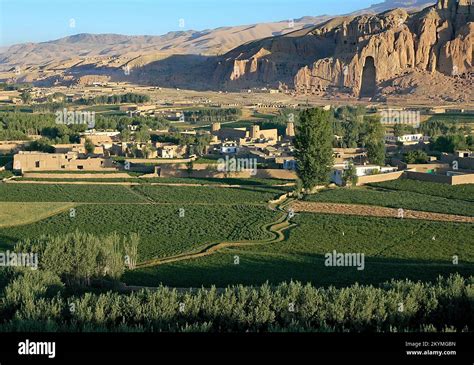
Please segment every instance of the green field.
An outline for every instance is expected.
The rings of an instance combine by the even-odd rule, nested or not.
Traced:
[[[0,184],[0,201],[15,202],[76,202],[99,203],[126,203],[147,202],[145,197],[133,191],[130,187],[115,185],[111,186],[99,185],[61,185],[57,184],[53,185],[31,184]]]
[[[425,182],[407,179],[399,179],[390,181],[372,184],[371,186],[379,188],[402,191],[414,192],[427,195],[447,198],[457,200],[464,200],[474,202],[474,184],[469,184],[452,186],[445,184],[429,182]]]
[[[263,239],[269,236],[261,228],[262,224],[271,222],[276,214],[264,206],[237,205],[233,206],[177,205],[162,205],[146,204],[142,205],[126,204],[101,204],[93,205],[77,205],[75,218],[71,218],[68,211],[33,224],[0,229],[0,241],[3,247],[24,238],[33,238],[45,234],[62,234],[78,230],[99,235],[104,235],[114,232],[125,235],[134,232],[140,233],[141,243],[139,250],[140,259],[147,259],[170,256],[194,250],[205,245],[223,240],[238,240]],[[184,217],[180,217],[180,208],[184,208]]]
[[[153,202],[160,203],[204,204],[208,203],[215,204],[264,203],[269,200],[274,199],[285,192],[281,188],[264,187],[220,188],[209,186],[198,187],[180,186],[155,186],[147,185],[133,186],[88,184],[80,185],[54,184],[0,184],[0,201],[15,202],[69,202],[92,203],[149,203]]]
[[[294,221],[298,225],[289,231],[286,241],[269,245],[257,245],[244,248],[228,249],[212,256],[141,269],[126,273],[125,280],[128,284],[151,286],[161,283],[178,287],[223,286],[230,284],[260,284],[268,281],[273,284],[293,279],[318,285],[330,285],[345,286],[356,282],[376,284],[395,278],[405,279],[434,280],[439,275],[445,275],[452,272],[458,272],[464,275],[474,275],[474,226],[467,224],[445,223],[384,218],[355,217],[305,213],[296,215]],[[353,267],[325,267],[324,262],[324,254],[334,250],[341,252],[358,252],[366,254],[365,270],[359,271]],[[452,255],[459,255],[460,265],[452,265]],[[234,264],[236,254],[240,261],[238,265]]]
[[[470,114],[458,113],[447,113],[443,114],[433,115],[427,120],[432,121],[436,121],[434,120],[454,122],[465,124],[474,123],[474,115]]]
[[[470,201],[443,197],[435,194],[436,193],[441,194],[441,190],[439,191],[420,188],[420,192],[414,192],[407,189],[414,188],[410,183],[404,191],[403,184],[396,183],[392,185],[377,185],[377,187],[360,187],[348,189],[344,188],[327,189],[306,197],[306,201],[371,205],[412,210],[416,210],[441,213],[462,215],[469,216],[474,216],[474,203]],[[393,188],[397,187],[401,190],[387,190],[385,186]],[[449,193],[456,197],[461,196],[451,192]]]
[[[227,248],[208,256],[143,268],[125,274],[124,281],[131,285],[157,286],[161,283],[178,287],[223,286],[230,284],[260,284],[266,282],[277,283],[293,279],[320,285],[348,285],[356,282],[376,284],[392,279],[434,280],[437,276],[457,272],[466,275],[474,275],[474,225],[465,223],[434,222],[417,220],[302,213],[292,219],[294,226],[285,232],[285,241]],[[111,185],[80,185],[0,184],[0,201],[14,206],[16,202],[61,202],[73,204],[77,212],[72,218],[67,210],[33,223],[0,228],[0,248],[11,248],[14,243],[25,238],[33,238],[46,234],[58,235],[78,230],[104,236],[114,232],[125,235],[136,231],[140,234],[139,259],[144,260],[195,253],[212,244],[226,242],[267,240],[273,236],[264,226],[277,220],[282,214],[268,207],[268,201],[279,196],[287,189],[270,185],[245,186],[237,188],[211,186],[214,181],[208,186],[155,186],[144,184],[133,186]],[[474,216],[473,205],[468,187],[430,186],[414,184],[410,181],[396,181],[384,186],[350,189],[335,189],[323,191],[307,198],[311,200],[380,205],[469,215]],[[333,250],[344,253],[364,253],[366,260],[364,270],[360,271],[353,267],[333,268],[324,266],[324,254]],[[459,265],[452,265],[453,255],[459,255]],[[240,263],[235,265],[235,256],[239,257]],[[180,216],[180,209],[184,209],[184,216]]]
[[[142,259],[158,258],[190,251],[224,240],[244,240],[268,238],[269,233],[262,230],[263,225],[275,219],[277,213],[267,207],[266,202],[281,195],[282,191],[268,187],[254,188],[182,187],[159,186],[77,185],[0,184],[0,201],[21,204],[21,202],[52,202],[51,207],[56,206],[58,202],[70,202],[75,204],[75,217],[71,218],[68,211],[35,223],[0,229],[0,247],[8,248],[15,242],[24,238],[33,238],[45,234],[61,234],[77,230],[102,235],[117,232],[121,234],[136,232],[141,235],[141,245],[138,252]],[[184,217],[180,216],[180,209],[184,209]]]

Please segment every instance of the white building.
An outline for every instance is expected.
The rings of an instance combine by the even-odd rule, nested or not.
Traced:
[[[388,173],[397,171],[398,169],[397,167],[387,166],[372,165],[366,164],[368,165],[354,165],[356,171],[356,175],[359,177],[370,175]],[[343,184],[343,179],[344,171],[348,169],[349,165],[347,164],[335,164],[333,170],[331,174],[331,181],[337,185],[342,186]]]
[[[221,154],[234,154],[238,152],[239,148],[236,142],[230,141],[228,142],[223,142],[219,150]]]
[[[392,134],[388,134],[384,136],[387,143],[394,143],[399,142],[405,144],[415,144],[421,142],[426,141],[430,138],[423,136],[423,134],[407,134],[397,137]]]

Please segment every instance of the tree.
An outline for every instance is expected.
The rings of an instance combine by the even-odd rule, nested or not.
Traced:
[[[32,97],[31,93],[27,90],[26,90],[22,92],[21,91],[20,97],[25,104],[30,103],[32,101]]]
[[[296,131],[295,142],[297,166],[297,171],[298,175],[302,181],[304,189],[310,190],[317,185],[324,185],[329,183],[330,179],[330,173],[333,167],[334,161],[332,146],[333,136],[329,112],[323,110],[318,108],[304,110],[300,116],[300,124]]]
[[[365,129],[362,139],[363,139],[363,143],[367,149],[367,156],[370,163],[381,166],[385,165],[385,151],[384,132],[384,128],[378,119],[372,118],[367,121],[364,125]]]
[[[146,143],[147,142],[150,140],[150,134],[148,130],[148,127],[144,126],[140,126],[139,130],[136,132],[135,133],[135,141],[138,142]]]
[[[36,151],[48,153],[53,153],[55,152],[55,148],[51,145],[49,140],[44,138],[31,142],[25,149],[28,151]]]
[[[85,150],[87,154],[93,154],[95,150],[95,146],[91,139],[87,138],[86,139],[84,145]]]
[[[353,186],[356,186],[358,182],[358,178],[357,171],[355,167],[353,162],[351,161],[349,164],[348,168],[344,170],[343,175],[343,179],[344,183],[346,186],[350,184]]]
[[[190,177],[193,172],[194,168],[194,164],[193,160],[191,160],[186,163],[186,170],[188,174],[188,177],[189,175]]]
[[[138,247],[140,240],[140,236],[136,233],[131,233],[128,239],[126,237],[124,240],[125,261],[128,266],[129,270],[135,270],[138,259]]]
[[[461,150],[467,148],[466,140],[464,136],[459,134],[454,135],[445,135],[437,137],[433,144],[432,149],[436,151],[452,153],[456,150]]]
[[[404,156],[404,161],[409,164],[420,164],[427,163],[429,158],[426,152],[419,150],[414,150],[416,151],[411,151],[407,152]]]
[[[123,142],[129,142],[131,139],[131,133],[129,129],[124,129],[120,134],[120,140]]]
[[[413,127],[409,125],[397,123],[398,124],[395,124],[393,128],[393,132],[395,137],[400,137],[405,134],[407,134],[414,133],[415,131]]]

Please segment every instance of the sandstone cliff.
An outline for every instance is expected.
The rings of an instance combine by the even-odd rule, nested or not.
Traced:
[[[437,4],[411,15],[401,8],[374,15],[366,15],[335,18],[319,26],[294,32],[287,35],[252,42],[241,46],[226,54],[217,64],[213,76],[214,83],[219,83],[231,88],[237,88],[267,85],[277,86],[284,84],[300,93],[314,93],[327,92],[331,90],[344,91],[356,96],[372,96],[377,94],[380,85],[400,76],[421,72],[427,75],[439,73],[449,77],[466,78],[473,72],[474,6],[470,4],[470,0],[439,0]]]

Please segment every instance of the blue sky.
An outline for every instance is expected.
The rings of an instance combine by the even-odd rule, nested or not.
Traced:
[[[187,29],[201,30],[223,26],[238,25],[290,19],[307,15],[342,14],[367,7],[374,3],[383,2],[375,0],[176,0],[0,0],[0,47],[17,43],[47,41],[78,33],[115,33],[131,35],[158,35],[173,31]],[[180,28],[180,19],[184,19],[184,28]]]

